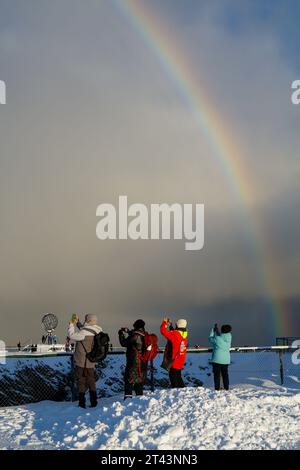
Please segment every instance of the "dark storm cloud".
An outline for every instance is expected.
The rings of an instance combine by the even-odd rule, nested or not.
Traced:
[[[0,109],[1,168],[0,179],[1,248],[0,289],[1,336],[9,342],[34,338],[40,334],[40,321],[43,311],[53,311],[60,316],[60,336],[64,336],[64,325],[72,312],[98,312],[104,328],[113,333],[121,324],[128,325],[138,316],[149,320],[150,329],[156,329],[163,312],[186,316],[190,322],[193,342],[204,342],[211,322],[227,320],[236,324],[236,338],[243,343],[272,340],[268,326],[270,311],[265,307],[264,294],[259,278],[260,265],[253,251],[253,242],[248,235],[253,223],[237,199],[207,141],[180,95],[158,64],[156,57],[110,2],[87,1],[19,2],[14,0],[2,2],[0,29],[0,79],[5,79],[8,87],[8,103]],[[289,87],[293,74],[279,52],[277,32],[273,30],[255,32],[255,28],[235,39],[230,28],[222,27],[209,6],[203,15],[199,12],[189,21],[187,11],[181,33],[200,78],[202,73],[223,116],[230,124],[234,139],[239,140],[243,158],[254,176],[253,214],[263,214],[263,229],[277,249],[281,262],[282,291],[287,296],[297,296],[300,262],[297,241],[299,229],[295,213],[297,209],[299,165],[297,156],[299,112],[290,104]],[[120,194],[127,194],[130,203],[181,202],[204,202],[206,206],[206,243],[203,252],[186,253],[182,241],[134,242],[101,242],[95,237],[97,205],[102,202],[116,203]],[[167,19],[174,28],[180,19],[174,7]],[[253,326],[259,315],[262,328],[259,333]],[[240,317],[240,310],[250,313]]]

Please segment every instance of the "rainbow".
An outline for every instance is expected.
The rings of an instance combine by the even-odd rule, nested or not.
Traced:
[[[188,62],[186,51],[182,50],[178,41],[149,7],[150,2],[147,3],[141,0],[114,0],[119,11],[137,32],[154,55],[167,75],[181,95],[189,110],[193,115],[201,131],[206,137],[230,187],[238,201],[242,204],[244,211],[246,207],[247,219],[251,220],[251,226],[247,231],[247,235],[251,241],[255,258],[258,268],[258,274],[263,296],[267,298],[273,327],[274,336],[282,335],[291,330],[290,315],[287,305],[281,292],[278,270],[273,266],[275,258],[272,253],[270,240],[267,240],[257,217],[253,213],[253,195],[256,189],[251,181],[251,175],[240,155],[239,146],[229,130],[225,127],[224,120],[209,94],[205,85],[197,79],[192,67]]]

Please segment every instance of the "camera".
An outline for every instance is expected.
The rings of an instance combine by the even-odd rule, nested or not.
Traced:
[[[122,329],[121,327],[121,331],[127,333],[129,332],[129,329],[127,327],[123,327]]]

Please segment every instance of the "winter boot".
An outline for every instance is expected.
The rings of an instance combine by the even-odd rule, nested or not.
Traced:
[[[97,400],[97,392],[93,391],[91,391],[89,392],[90,400],[90,407],[92,408],[96,407],[98,403]]]
[[[78,406],[82,408],[86,408],[86,404],[85,393],[79,393],[79,402]]]

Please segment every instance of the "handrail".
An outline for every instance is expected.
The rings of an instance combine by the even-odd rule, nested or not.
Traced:
[[[11,347],[4,350],[0,351],[0,357],[11,358],[16,358],[20,359],[22,358],[39,357],[72,356],[74,352],[70,351],[54,351],[36,352],[18,351],[15,347],[13,352]],[[233,353],[252,352],[273,352],[294,351],[299,349],[299,346],[262,346],[257,347],[257,346],[250,347],[234,347],[229,350]],[[194,353],[198,354],[205,353],[211,353],[213,348],[188,348],[186,353]],[[125,348],[111,348],[107,355],[125,354]],[[158,352],[162,353],[164,352],[164,348],[160,348]]]

